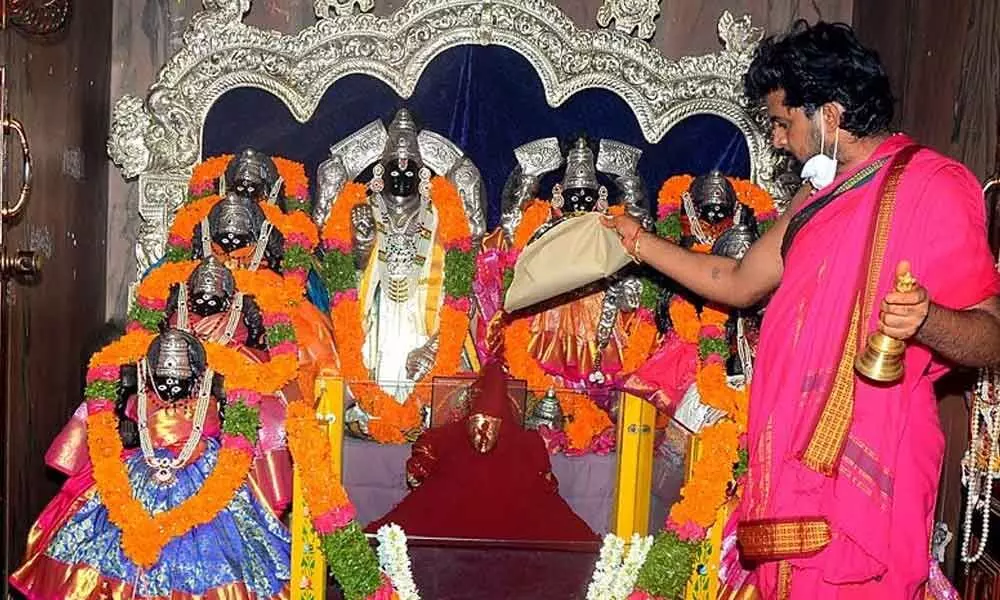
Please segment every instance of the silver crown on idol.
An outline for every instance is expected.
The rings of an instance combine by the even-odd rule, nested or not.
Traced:
[[[720,170],[713,170],[706,175],[695,178],[690,187],[691,194],[696,206],[715,205],[730,207],[736,206],[737,198],[735,190],[732,184]]]
[[[383,156],[383,162],[393,160],[414,161],[418,166],[422,166],[418,140],[418,127],[410,111],[405,108],[401,108],[394,117],[387,130],[387,138],[385,150]]]
[[[598,182],[594,154],[584,138],[578,138],[566,156],[566,167],[562,186],[562,190],[581,189],[598,190],[600,186]]]
[[[179,379],[189,378],[194,374],[194,368],[191,362],[191,348],[200,347],[200,343],[189,333],[176,329],[169,329],[158,337],[159,346],[155,362],[152,356],[147,356],[147,361],[153,365],[153,374],[162,377],[171,377]],[[148,355],[153,353],[154,346],[151,346]]]
[[[209,256],[202,261],[189,278],[188,285],[192,294],[206,294],[223,297],[229,297],[234,294],[236,285],[234,277],[230,270],[214,256]]]
[[[222,234],[226,233],[240,235],[248,235],[257,231],[263,218],[260,209],[253,200],[240,195],[234,192],[229,192],[226,197],[212,208],[209,217],[210,224],[213,232]]]

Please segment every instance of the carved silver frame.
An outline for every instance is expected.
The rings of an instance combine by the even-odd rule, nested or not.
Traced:
[[[259,29],[242,23],[251,0],[203,0],[204,10],[195,15],[183,37],[183,46],[161,69],[145,100],[127,94],[115,103],[108,152],[126,178],[139,178],[139,211],[142,222],[135,247],[140,275],[163,254],[168,224],[183,199],[192,167],[200,160],[203,125],[212,104],[228,90],[249,86],[266,90],[282,100],[298,121],[307,122],[330,85],[348,74],[366,74],[384,82],[402,97],[409,97],[430,61],[446,50],[463,45],[501,45],[523,55],[537,71],[548,103],[556,107],[574,94],[587,88],[603,88],[618,94],[632,110],[647,141],[656,142],[679,121],[699,113],[715,114],[732,122],[745,135],[751,156],[751,177],[778,198],[788,198],[790,185],[778,176],[782,170],[768,142],[764,115],[746,105],[740,82],[763,31],[752,26],[748,15],[738,20],[726,11],[717,26],[723,47],[718,53],[670,60],[648,43],[616,30],[586,29],[574,24],[559,8],[545,0],[413,0],[386,18],[370,14],[331,14],[293,36]]]

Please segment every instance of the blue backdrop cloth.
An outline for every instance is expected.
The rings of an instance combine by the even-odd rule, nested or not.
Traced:
[[[580,133],[592,139],[611,138],[643,149],[639,168],[652,203],[662,182],[676,174],[702,174],[714,169],[746,179],[750,171],[749,151],[745,139],[737,127],[724,118],[712,115],[695,115],[677,124],[655,145],[645,141],[635,116],[623,99],[608,90],[596,89],[579,92],[555,109],[547,105],[539,76],[525,58],[513,51],[499,46],[465,46],[448,50],[434,60],[423,73],[411,98],[403,100],[381,81],[365,75],[351,75],[338,80],[327,91],[313,116],[305,123],[298,122],[279,99],[257,88],[242,88],[228,92],[214,104],[205,122],[204,157],[230,153],[247,146],[304,163],[313,182],[317,166],[329,156],[328,148],[376,118],[387,124],[400,106],[410,108],[420,126],[443,134],[462,148],[482,172],[487,192],[489,225],[493,227],[499,222],[501,189],[516,163],[513,151],[519,144],[554,135],[566,144]],[[543,180],[540,196],[548,199],[555,174]]]

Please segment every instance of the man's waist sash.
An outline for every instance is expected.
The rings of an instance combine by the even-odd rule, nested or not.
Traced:
[[[740,523],[736,531],[742,557],[751,562],[766,562],[812,556],[825,548],[833,538],[829,522],[824,517],[808,517],[803,518],[748,520]]]

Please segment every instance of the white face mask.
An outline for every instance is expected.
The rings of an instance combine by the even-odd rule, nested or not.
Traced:
[[[821,147],[819,153],[807,160],[801,171],[801,178],[810,182],[813,188],[817,191],[830,185],[835,179],[838,165],[836,160],[839,138],[839,127],[835,134],[832,157],[825,155],[825,129],[822,123],[822,110],[817,110],[816,115],[821,133]]]

